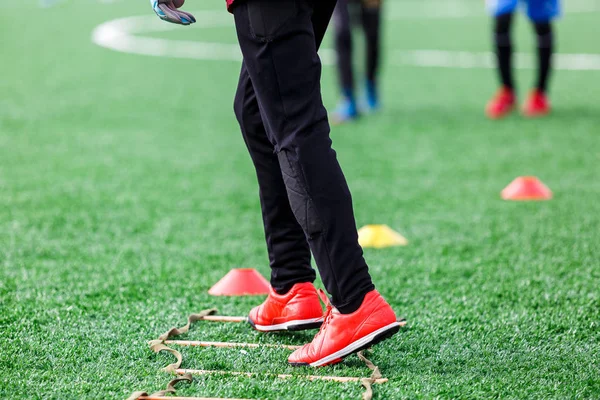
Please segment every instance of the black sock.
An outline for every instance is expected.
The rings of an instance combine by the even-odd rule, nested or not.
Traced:
[[[494,39],[498,64],[498,68],[502,84],[506,87],[513,89],[514,87],[512,76],[512,46],[510,30],[512,22],[512,13],[498,15],[495,20]]]
[[[294,285],[285,285],[281,286],[273,286],[273,290],[279,295],[282,296],[285,294],[287,294]]]
[[[546,93],[548,79],[551,67],[551,60],[553,51],[554,41],[552,28],[549,22],[536,22],[534,26],[537,36],[538,67],[538,79],[536,88],[543,93]]]
[[[275,286],[271,281],[271,285],[274,291],[279,295],[284,295],[288,293],[293,287],[295,285],[299,283],[312,283],[314,282],[314,278],[310,280],[303,279],[296,281],[279,284],[275,284]]]

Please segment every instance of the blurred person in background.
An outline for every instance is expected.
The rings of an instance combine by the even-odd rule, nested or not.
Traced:
[[[355,119],[359,114],[356,96],[354,73],[352,63],[352,25],[359,17],[365,35],[366,47],[366,80],[365,89],[367,110],[374,111],[380,107],[377,83],[380,57],[381,0],[338,0],[334,14],[335,36],[335,47],[337,55],[337,64],[342,98],[334,115],[334,121],[340,123],[346,122]]]
[[[554,36],[551,21],[560,14],[560,0],[487,0],[488,7],[495,19],[493,35],[497,59],[497,66],[501,83],[501,87],[487,105],[486,114],[493,119],[501,118],[508,114],[515,108],[516,102],[515,87],[512,74],[512,58],[513,50],[511,34],[511,27],[515,11],[520,4],[525,7],[528,16],[532,23],[534,31],[537,37],[537,47],[538,69],[537,82],[524,104],[522,112],[525,116],[532,117],[542,116],[550,113],[550,105],[547,95],[548,80],[551,69],[551,61],[554,45]]]

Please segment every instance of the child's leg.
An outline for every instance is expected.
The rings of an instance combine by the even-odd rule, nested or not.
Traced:
[[[534,26],[537,37],[538,68],[538,78],[536,86],[536,89],[545,94],[547,90],[547,83],[551,68],[551,61],[554,44],[554,40],[551,22],[535,22]]]
[[[528,16],[532,21],[537,37],[538,69],[538,77],[536,89],[542,93],[546,93],[548,79],[551,68],[551,61],[554,45],[554,38],[551,21],[560,14],[560,5],[559,0],[528,0]]]
[[[490,118],[495,119],[502,118],[511,112],[514,108],[516,100],[514,92],[514,84],[512,74],[512,56],[513,50],[511,36],[511,28],[513,15],[518,3],[517,0],[487,0],[488,7],[494,18],[493,39],[496,54],[498,75],[502,86],[488,103],[486,107],[486,113]]]
[[[497,66],[501,83],[505,88],[512,89],[514,86],[512,75],[512,43],[510,30],[512,23],[513,14],[518,4],[518,0],[487,0],[488,9],[494,18],[493,41],[497,58]]]
[[[513,13],[509,11],[509,13],[499,15],[495,17],[494,37],[494,41],[497,59],[497,65],[501,84],[505,87],[512,90],[514,87],[512,72],[512,56],[513,52],[511,34],[510,30],[512,25]]]

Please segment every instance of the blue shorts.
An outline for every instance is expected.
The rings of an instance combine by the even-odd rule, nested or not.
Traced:
[[[560,0],[487,0],[488,10],[495,16],[514,12],[521,2],[527,9],[527,14],[529,18],[535,22],[542,22],[549,21],[560,15]]]

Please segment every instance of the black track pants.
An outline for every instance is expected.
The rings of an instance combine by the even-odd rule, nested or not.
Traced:
[[[320,90],[321,64],[317,53],[335,6],[334,0],[248,0],[237,4],[233,10],[239,43],[243,54],[243,62],[234,108],[247,146],[257,172],[265,232],[272,270],[271,283],[276,290],[285,291],[295,283],[315,280],[315,274],[310,265],[310,249],[313,254],[324,284],[334,303],[342,312],[359,304],[366,293],[374,288],[359,245],[350,192],[329,138],[330,129]]]

